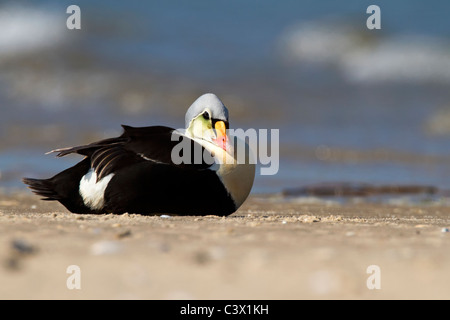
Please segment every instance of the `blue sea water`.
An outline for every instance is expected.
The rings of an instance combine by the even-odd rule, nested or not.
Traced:
[[[208,91],[217,93],[229,108],[232,127],[280,129],[280,170],[276,176],[257,176],[254,192],[277,192],[285,188],[324,182],[359,182],[379,184],[424,184],[450,189],[450,36],[449,1],[271,1],[267,0],[189,1],[76,1],[81,9],[81,30],[68,30],[66,9],[73,1],[36,0],[0,2],[0,188],[22,188],[20,176],[49,176],[72,164],[76,159],[64,160],[42,155],[48,150],[120,134],[120,124],[182,126],[185,111],[198,95]],[[381,30],[367,30],[367,6],[377,4],[381,9]]]

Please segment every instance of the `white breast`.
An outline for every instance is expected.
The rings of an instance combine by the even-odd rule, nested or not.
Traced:
[[[97,182],[97,175],[94,169],[91,169],[86,175],[81,178],[79,191],[81,196],[86,206],[94,210],[99,210],[103,208],[105,199],[104,198],[105,192],[108,185],[111,180],[114,176],[113,173],[105,177]]]

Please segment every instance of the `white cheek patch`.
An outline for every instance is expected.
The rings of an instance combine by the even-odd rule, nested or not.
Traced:
[[[86,206],[94,210],[99,210],[103,208],[104,204],[104,197],[106,189],[109,183],[114,176],[113,173],[105,177],[101,180],[97,182],[97,175],[94,169],[91,169],[86,175],[81,178],[79,191],[81,196]]]

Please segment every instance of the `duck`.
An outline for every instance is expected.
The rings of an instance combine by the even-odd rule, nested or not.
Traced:
[[[80,162],[48,179],[22,178],[31,191],[45,201],[57,201],[71,212],[78,214],[117,214],[132,213],[144,215],[168,214],[202,216],[208,215],[227,216],[237,211],[250,194],[255,179],[255,163],[252,151],[244,140],[229,134],[229,113],[223,102],[214,93],[206,93],[194,101],[185,114],[185,129],[176,129],[164,126],[135,127],[122,125],[123,133],[119,137],[106,139],[85,145],[52,150],[47,154],[56,153],[56,157],[63,157],[73,153],[85,157]],[[238,159],[238,150],[245,150],[245,155]],[[236,147],[242,143],[243,148]]]

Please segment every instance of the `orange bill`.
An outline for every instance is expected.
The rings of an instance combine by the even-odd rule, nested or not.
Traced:
[[[215,141],[218,146],[225,150],[226,150],[227,141],[226,128],[224,121],[217,121],[215,124],[215,128],[217,136],[217,138]]]

